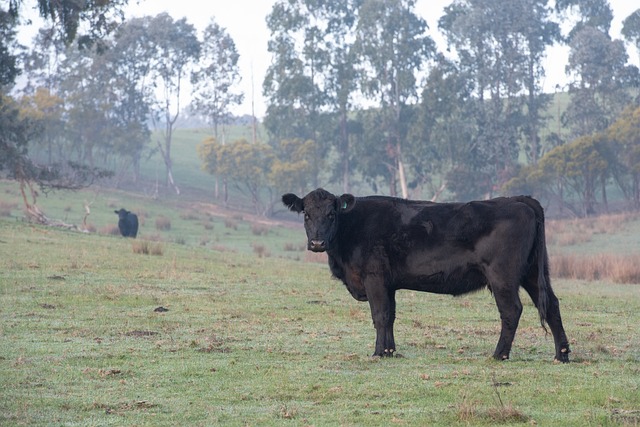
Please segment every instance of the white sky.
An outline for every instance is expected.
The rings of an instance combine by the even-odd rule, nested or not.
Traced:
[[[197,0],[131,0],[127,10],[127,17],[154,16],[162,12],[168,12],[175,20],[184,17],[201,32],[214,17],[216,23],[225,28],[236,44],[236,48],[240,56],[239,65],[242,78],[240,89],[245,93],[245,102],[233,110],[235,114],[252,114],[252,99],[256,117],[263,117],[266,109],[265,102],[262,96],[262,83],[270,61],[267,45],[269,35],[266,23],[266,18],[276,0],[211,0],[207,1]],[[545,67],[547,76],[544,85],[546,91],[552,92],[557,84],[564,86],[566,77],[564,71],[567,60],[567,48],[553,47],[549,51]],[[443,9],[452,0],[417,0],[416,12],[428,22],[430,35],[439,43],[442,39],[438,32],[437,21],[442,15]],[[614,13],[611,34],[613,38],[619,38],[622,21],[639,7],[634,0],[609,0]],[[637,65],[639,55],[633,50],[629,50],[631,61]]]

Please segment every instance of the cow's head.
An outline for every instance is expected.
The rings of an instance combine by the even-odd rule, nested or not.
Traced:
[[[130,212],[126,210],[121,208],[120,210],[117,210],[113,211],[117,214],[118,214],[119,219],[126,219],[126,218],[129,213]]]
[[[282,196],[282,201],[291,211],[299,213],[304,211],[304,223],[308,241],[308,249],[315,252],[323,252],[331,249],[335,243],[335,239],[341,214],[348,212],[353,208],[356,202],[354,196],[350,194],[344,194],[338,197],[322,189],[318,189],[307,194],[304,198],[300,198],[294,194],[289,193]]]

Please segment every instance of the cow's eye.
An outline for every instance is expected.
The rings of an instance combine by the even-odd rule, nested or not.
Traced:
[[[304,220],[306,221],[310,220],[310,218],[309,214],[305,213],[304,216]]]
[[[328,219],[333,221],[334,220],[336,215],[335,216],[335,212],[330,212],[327,216]]]

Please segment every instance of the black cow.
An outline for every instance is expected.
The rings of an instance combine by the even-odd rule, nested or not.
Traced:
[[[535,199],[524,196],[460,203],[436,203],[379,196],[357,197],[347,193],[339,197],[318,188],[302,198],[290,193],[282,196],[282,202],[294,212],[303,212],[309,251],[326,252],[332,274],[343,282],[356,300],[369,302],[377,337],[374,356],[392,356],[396,349],[393,331],[396,309],[395,292],[399,289],[458,295],[488,287],[496,301],[502,323],[501,334],[493,356],[499,360],[508,359],[522,310],[519,292],[520,285],[527,291],[538,309],[541,323],[546,330],[545,321],[550,328],[555,342],[555,359],[568,363],[570,349],[562,323],[558,300],[551,287],[546,246],[543,209]]]
[[[121,208],[122,209],[114,211],[119,216],[118,225],[119,229],[122,236],[136,238],[138,230],[138,219],[137,215],[131,212]]]

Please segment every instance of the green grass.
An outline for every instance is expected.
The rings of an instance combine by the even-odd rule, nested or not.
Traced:
[[[84,205],[91,202],[91,212],[86,222],[93,227],[98,234],[106,234],[116,228],[118,218],[114,211],[123,207],[138,214],[140,220],[139,239],[178,243],[188,246],[200,246],[222,252],[257,253],[270,257],[281,257],[297,259],[304,255],[299,251],[290,250],[304,247],[304,235],[297,229],[245,213],[225,210],[208,203],[179,199],[159,200],[115,190],[93,188],[76,192],[57,192],[38,197],[38,206],[48,217],[81,226],[85,213]],[[18,185],[14,182],[0,180],[0,218],[16,221],[22,221],[24,217],[22,201]],[[156,228],[156,220],[159,216],[170,219],[170,229],[165,230]]]
[[[510,361],[497,363],[490,358],[499,334],[498,314],[490,293],[482,292],[459,298],[399,291],[396,335],[400,357],[388,360],[372,358],[374,335],[367,304],[355,302],[340,283],[330,279],[327,266],[278,257],[259,258],[250,251],[221,251],[205,245],[165,241],[162,256],[134,254],[131,240],[110,236],[72,232],[26,224],[10,216],[0,218],[0,425],[134,425],[138,426],[185,425],[444,425],[638,425],[640,421],[640,291],[636,285],[555,281],[566,329],[573,346],[573,364],[553,364],[553,340],[540,328],[534,306],[523,296],[525,308]],[[176,225],[167,233],[177,233],[180,214],[167,210]],[[162,306],[169,310],[162,313],[153,311]],[[270,236],[252,237],[270,242]]]

